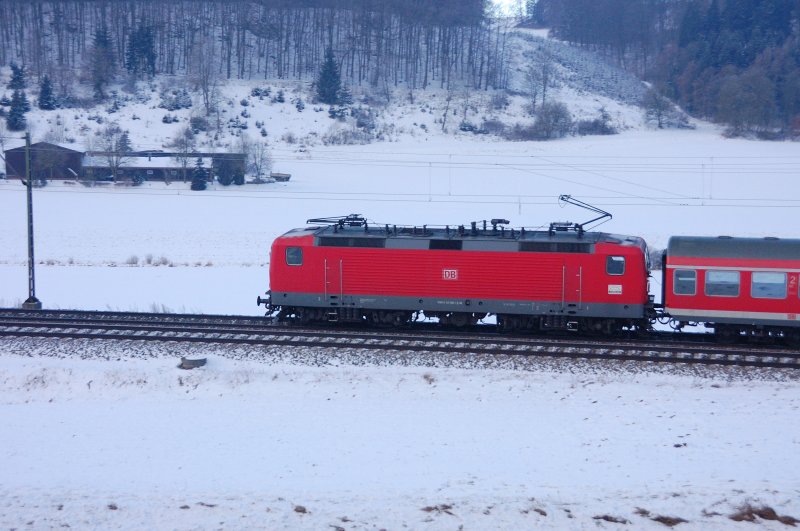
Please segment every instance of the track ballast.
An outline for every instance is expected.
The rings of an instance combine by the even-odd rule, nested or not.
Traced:
[[[710,365],[730,365],[761,368],[800,369],[800,351],[774,345],[744,344],[721,345],[702,341],[702,335],[692,334],[656,333],[646,338],[616,339],[555,336],[504,335],[489,331],[453,332],[423,325],[400,329],[324,328],[297,327],[271,323],[263,317],[156,313],[0,309],[0,337],[36,337],[40,338],[164,342],[245,346],[273,346],[376,350],[403,352],[435,352],[466,355],[517,356],[574,359],[586,359]]]

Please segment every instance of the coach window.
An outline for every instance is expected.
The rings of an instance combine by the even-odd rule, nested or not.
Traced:
[[[606,262],[606,268],[607,274],[612,275],[623,275],[625,271],[625,258],[621,256],[608,256]]]
[[[298,247],[287,247],[286,252],[286,261],[287,265],[294,266],[298,266],[302,265],[303,261],[303,255],[302,248]]]
[[[735,297],[739,296],[740,284],[740,273],[737,271],[728,271],[710,270],[706,272],[705,287],[705,294],[709,296],[722,296]]]
[[[673,274],[673,291],[675,295],[696,295],[696,271],[692,270],[676,269]]]
[[[751,297],[756,298],[781,299],[786,298],[787,292],[787,277],[786,273],[772,272],[752,272]]]

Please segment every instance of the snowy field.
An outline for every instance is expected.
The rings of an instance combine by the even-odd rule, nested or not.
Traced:
[[[679,529],[784,529],[786,523],[755,517],[757,524],[730,520],[741,508],[769,506],[780,516],[800,517],[800,399],[796,375],[709,370],[544,362],[520,369],[445,359],[374,363],[307,353],[125,344],[97,347],[77,343],[1,340],[0,351],[0,527],[24,529],[282,529],[660,529],[680,517]],[[290,183],[190,191],[184,183],[116,189],[53,184],[35,191],[37,294],[47,308],[158,310],[259,315],[254,298],[267,290],[268,246],[274,237],[315,217],[360,213],[377,223],[453,225],[500,216],[532,229],[556,220],[585,221],[591,214],[556,203],[558,194],[570,194],[613,213],[603,231],[643,235],[653,247],[663,248],[670,234],[798,237],[800,153],[797,144],[730,140],[702,127],[695,131],[633,131],[615,136],[531,144],[447,139],[274,151],[275,170],[293,174]],[[18,182],[0,182],[0,306],[16,306],[27,297],[24,188]],[[180,355],[208,356],[208,366],[188,373],[174,368]]]

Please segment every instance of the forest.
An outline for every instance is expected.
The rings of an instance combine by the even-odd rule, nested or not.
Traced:
[[[0,3],[0,65],[24,64],[27,72],[40,80],[46,74],[63,93],[79,82],[93,85],[97,99],[103,99],[105,85],[122,76],[144,78],[158,74],[186,75],[206,83],[214,79],[311,79],[317,74],[327,48],[332,49],[345,82],[382,88],[402,85],[414,88],[464,86],[478,89],[503,88],[507,80],[507,60],[504,56],[506,33],[492,27],[486,16],[486,0],[153,0],[79,0],[47,1],[5,0]]]
[[[526,11],[530,24],[551,28],[553,36],[578,45],[596,50],[650,82],[663,94],[672,99],[693,115],[729,125],[732,134],[753,132],[765,137],[781,135],[789,130],[800,131],[800,0],[527,0]]]

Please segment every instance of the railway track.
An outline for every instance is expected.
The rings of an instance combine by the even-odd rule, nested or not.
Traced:
[[[669,363],[744,366],[748,367],[800,369],[800,351],[774,346],[752,345],[722,345],[695,341],[669,334],[646,339],[595,339],[547,336],[509,336],[493,333],[464,333],[414,327],[409,329],[369,330],[354,328],[325,329],[292,327],[268,323],[262,317],[120,312],[90,312],[51,310],[35,311],[0,309],[0,337],[38,337],[42,338],[166,342],[261,346],[310,347],[334,349],[355,349],[409,352],[435,352],[468,355],[519,356],[576,359],[596,359]]]

